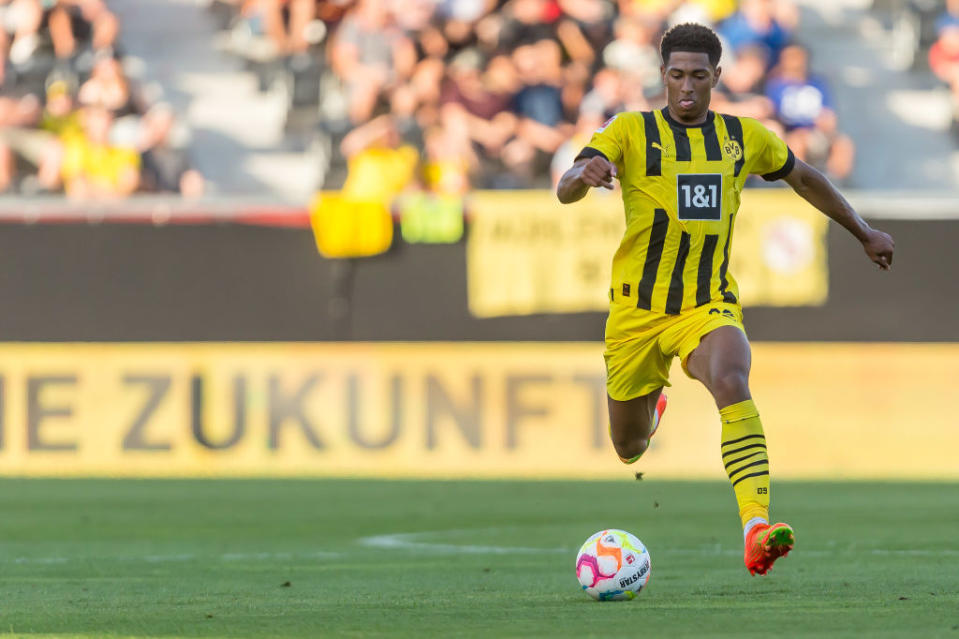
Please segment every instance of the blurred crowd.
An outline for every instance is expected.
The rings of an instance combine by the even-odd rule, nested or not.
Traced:
[[[959,132],[959,0],[946,0],[942,12],[937,15],[934,22],[935,40],[929,50],[928,58],[931,70],[951,89],[953,104],[953,118],[954,128]]]
[[[827,82],[810,71],[808,51],[802,46],[798,10],[789,0],[218,0],[214,3],[238,55],[243,55],[267,85],[278,76],[289,86],[291,128],[303,113],[315,115],[314,127],[329,150],[323,170],[325,187],[352,190],[387,188],[382,174],[410,175],[426,190],[454,195],[470,188],[516,188],[549,187],[603,121],[618,111],[660,108],[665,102],[657,43],[666,27],[689,20],[714,26],[724,42],[722,83],[714,95],[714,110],[758,118],[785,137],[797,155],[841,180],[850,174],[855,156],[852,142],[840,132]]]
[[[229,50],[244,60],[265,91],[281,83],[288,96],[287,132],[290,143],[317,150],[321,186],[365,194],[394,189],[404,175],[427,191],[455,195],[473,188],[547,188],[606,118],[619,111],[658,108],[665,104],[659,69],[658,41],[666,27],[691,20],[715,26],[724,41],[723,75],[712,107],[725,112],[756,117],[784,136],[796,154],[841,180],[851,172],[854,156],[853,142],[841,134],[827,81],[810,72],[809,52],[802,45],[798,12],[789,0],[207,0]],[[139,192],[171,192],[193,197],[204,192],[204,179],[191,165],[183,129],[160,90],[143,86],[120,45],[120,22],[106,0],[0,0],[0,191],[19,194],[62,192],[74,198],[112,198]],[[934,47],[937,71],[959,88],[959,27],[944,17],[943,40]],[[946,16],[956,16],[958,2],[950,0]]]
[[[202,176],[190,166],[186,145],[171,107],[162,101],[160,92],[142,87],[128,71],[119,42],[120,22],[104,0],[0,0],[0,192],[28,195],[62,192],[75,199],[102,199],[121,198],[137,192],[166,192],[198,197],[205,189]]]

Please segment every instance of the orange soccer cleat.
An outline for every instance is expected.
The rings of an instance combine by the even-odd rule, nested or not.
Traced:
[[[786,556],[793,548],[795,543],[795,535],[793,529],[786,523],[777,523],[771,526],[767,524],[758,524],[751,529],[745,543],[744,561],[747,568],[752,575],[765,575],[771,568],[773,564],[778,558]]]

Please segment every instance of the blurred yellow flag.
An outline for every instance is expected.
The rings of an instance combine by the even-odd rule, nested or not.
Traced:
[[[346,258],[371,256],[387,251],[391,246],[393,234],[393,223],[389,208],[383,201],[363,200],[344,197],[336,193],[323,192],[316,195],[310,205],[310,219],[318,250],[326,258]]]

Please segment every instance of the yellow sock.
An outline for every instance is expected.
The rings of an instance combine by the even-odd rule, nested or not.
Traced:
[[[743,525],[756,517],[768,521],[770,477],[765,438],[758,412],[752,399],[722,408],[720,414],[722,421],[721,449],[724,466],[734,489]]]

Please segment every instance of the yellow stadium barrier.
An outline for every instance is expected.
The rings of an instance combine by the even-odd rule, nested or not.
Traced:
[[[669,410],[648,454],[635,466],[621,466],[607,441],[601,344],[573,343],[423,344],[419,343],[267,344],[6,344],[0,345],[0,474],[11,476],[284,476],[626,478],[638,469],[651,478],[725,478],[718,451],[719,427],[717,413],[707,393],[675,368]],[[752,387],[765,423],[774,478],[871,478],[959,479],[959,431],[952,386],[959,377],[959,344],[755,344]]]

